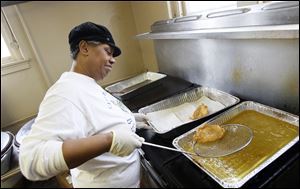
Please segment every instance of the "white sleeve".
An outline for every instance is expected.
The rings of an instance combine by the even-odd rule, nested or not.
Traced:
[[[40,106],[38,115],[32,127],[30,134],[23,139],[20,147],[19,160],[19,165],[22,173],[28,180],[46,180],[58,174],[63,171],[68,170],[68,168],[64,159],[62,151],[63,140],[80,138],[84,137],[83,129],[85,126],[86,122],[83,115],[76,106],[66,99],[58,96],[53,96],[44,99]]]

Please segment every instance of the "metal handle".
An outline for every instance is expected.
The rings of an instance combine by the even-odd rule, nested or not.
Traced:
[[[151,143],[146,142],[142,142],[142,144],[155,147],[164,149],[174,151],[183,153],[192,155],[196,155],[197,157],[197,154],[195,153],[190,152],[181,150],[174,148],[172,148],[164,146]]]
[[[14,169],[9,171],[8,172],[1,176],[1,182],[6,180],[6,179],[10,178],[15,175],[21,172],[19,167],[18,167]]]

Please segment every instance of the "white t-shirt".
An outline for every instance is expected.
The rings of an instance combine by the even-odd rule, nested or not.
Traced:
[[[29,135],[23,139],[20,149],[19,162],[22,173],[30,180],[43,180],[48,179],[68,169],[62,153],[62,144],[64,140],[84,138],[90,136],[100,133],[106,133],[119,128],[126,128],[134,133],[136,124],[133,113],[118,100],[105,91],[95,80],[87,76],[73,72],[64,72],[60,78],[47,92],[39,108],[39,112]],[[110,153],[105,153],[84,163],[78,167],[71,170],[72,180],[74,187],[139,187],[140,171],[140,158],[137,149],[131,155],[124,157],[116,156]]]

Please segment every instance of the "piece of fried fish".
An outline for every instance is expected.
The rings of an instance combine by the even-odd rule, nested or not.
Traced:
[[[200,104],[202,105],[199,105],[195,111],[194,110],[192,117],[191,115],[190,119],[195,120],[196,120],[208,114],[208,107],[204,104]]]
[[[202,127],[198,128],[196,132],[193,136],[193,140],[196,142],[202,143],[211,142],[221,139],[224,135],[225,131],[226,130],[218,125],[213,125],[207,124]]]

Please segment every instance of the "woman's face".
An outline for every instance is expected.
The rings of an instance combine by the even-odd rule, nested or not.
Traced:
[[[112,70],[112,66],[115,62],[115,60],[113,57],[113,49],[107,44],[96,44],[89,42],[87,42],[89,51],[87,58],[87,65],[89,73],[96,81],[101,80]]]

